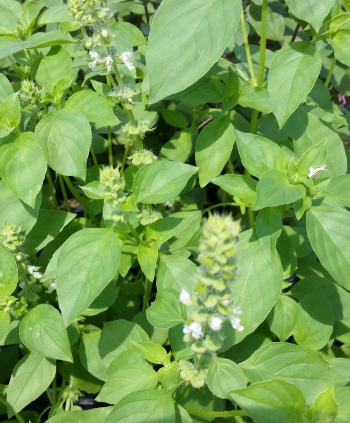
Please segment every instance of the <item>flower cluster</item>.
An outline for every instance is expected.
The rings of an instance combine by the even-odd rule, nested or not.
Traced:
[[[149,164],[156,160],[158,158],[152,152],[146,149],[141,149],[143,150],[133,152],[127,159],[131,160],[132,164],[136,166]]]
[[[232,294],[229,286],[234,280],[236,267],[237,239],[240,229],[240,223],[232,220],[231,216],[210,215],[203,227],[203,235],[199,244],[199,252],[198,261],[200,265],[198,269],[198,281],[193,294],[183,289],[178,300],[187,306],[187,321],[183,328],[184,336],[184,341],[190,345],[193,352],[198,355],[202,355],[207,352],[213,354],[221,348],[224,338],[223,325],[225,321],[229,322],[233,329],[240,331],[244,330],[240,317],[242,311],[240,307],[233,304]]]
[[[118,206],[125,202],[128,194],[124,191],[125,183],[125,179],[121,176],[118,168],[114,168],[111,166],[106,166],[100,170],[100,182],[104,189],[104,199],[108,201],[113,203],[114,206]]]
[[[142,210],[140,214],[137,215],[137,216],[140,220],[141,225],[145,226],[149,225],[154,222],[158,220],[163,217],[162,216],[161,213],[157,211],[144,209],[145,210]]]
[[[25,235],[21,228],[16,227],[16,225],[9,223],[5,222],[4,226],[0,233],[0,242],[10,251],[14,254],[18,253],[16,258],[20,261],[22,257],[19,253],[19,250],[23,243],[25,238]]]
[[[142,138],[145,136],[146,132],[150,131],[149,123],[151,123],[147,120],[141,120],[143,119],[139,120],[138,120],[136,124],[128,123],[121,128],[124,133],[128,136],[133,136],[138,135]]]
[[[41,98],[41,92],[40,90],[34,81],[28,80],[23,80],[21,84],[20,92],[19,93],[19,97],[22,104],[22,107],[29,111],[32,110],[37,109]]]
[[[88,26],[108,17],[110,13],[110,10],[107,6],[107,0],[68,0],[67,8],[69,13],[72,15],[75,20],[72,24],[77,28],[84,26]]]
[[[113,98],[118,102],[122,102],[126,105],[125,106],[131,109],[133,108],[134,104],[134,97],[136,97],[140,92],[141,91],[135,89],[133,86],[129,85],[125,85],[124,88],[118,86],[113,89],[108,95]]]

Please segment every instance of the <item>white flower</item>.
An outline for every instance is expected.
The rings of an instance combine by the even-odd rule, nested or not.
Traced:
[[[209,325],[211,329],[215,331],[219,331],[221,329],[222,323],[222,319],[220,317],[214,316],[212,317],[211,317]]]
[[[33,274],[36,270],[36,267],[32,265],[30,267],[29,265],[27,269],[29,274]]]
[[[90,57],[94,60],[88,64],[90,65],[87,65],[91,68],[97,65],[99,59],[99,55],[96,51],[92,50],[89,53]]]
[[[237,307],[233,307],[232,310],[233,314],[242,314],[242,311],[240,306],[235,306]]]
[[[232,327],[240,332],[244,330],[244,328],[240,323],[241,319],[236,317],[237,316],[232,315],[228,316],[228,317],[231,323]]]
[[[130,60],[132,55],[130,52],[123,52],[122,54],[121,52],[120,58],[128,69],[131,71],[135,69],[135,67],[131,62]]]
[[[42,275],[41,273],[36,271],[36,267],[31,265],[32,266],[28,266],[28,273],[32,275],[34,278],[39,279],[43,276]]]
[[[109,34],[108,31],[109,30],[104,29],[101,31],[101,35],[103,38],[107,38]]]
[[[49,286],[47,290],[48,295],[49,294],[53,292],[55,290],[56,290],[57,287],[55,282],[53,281],[52,281]]]
[[[112,68],[113,60],[111,56],[107,56],[105,59],[105,61],[106,67],[108,72],[110,72]]]
[[[308,178],[310,178],[314,175],[320,171],[326,170],[326,164],[325,164],[323,165],[322,165],[316,168],[310,167],[309,170]]]
[[[183,332],[183,333],[187,334],[190,333],[194,339],[198,339],[203,336],[202,328],[200,323],[196,322],[194,322],[189,325],[184,325]]]
[[[182,303],[188,306],[191,304],[191,297],[189,293],[186,290],[182,289],[181,293],[179,298]]]

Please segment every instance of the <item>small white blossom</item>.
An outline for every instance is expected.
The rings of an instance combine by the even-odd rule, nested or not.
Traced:
[[[107,29],[103,29],[101,32],[101,36],[104,38],[107,38],[109,34]]]
[[[232,310],[233,314],[242,314],[242,310],[240,306],[236,306],[232,308]]]
[[[91,68],[97,65],[99,59],[99,55],[96,51],[92,50],[89,53],[90,57],[94,60],[88,64],[90,65],[87,65]]]
[[[203,336],[202,328],[200,323],[196,322],[194,322],[189,325],[184,325],[183,332],[183,333],[187,334],[190,333],[194,339],[198,339]]]
[[[209,324],[211,329],[215,331],[219,331],[221,329],[222,323],[222,319],[220,317],[214,316],[212,318],[211,316],[210,322]]]
[[[47,290],[48,295],[49,294],[53,292],[55,289],[56,291],[57,286],[55,282],[53,281],[52,281],[49,286]]]
[[[135,69],[135,67],[131,62],[130,60],[132,55],[130,52],[123,52],[120,56],[121,59],[127,68],[131,71]]]
[[[22,255],[20,254],[16,255],[15,257],[17,261],[21,261],[22,259]]]
[[[36,271],[36,267],[31,265],[30,267],[29,265],[27,269],[29,274],[31,274],[34,278],[39,279],[43,276],[42,275],[41,273]]]
[[[323,165],[322,165],[316,168],[310,167],[309,170],[308,178],[310,178],[314,175],[320,171],[326,170],[326,164],[325,164]]]
[[[29,274],[33,274],[36,270],[36,267],[32,265],[30,267],[29,265],[27,269]]]
[[[108,72],[110,72],[112,68],[113,60],[111,56],[107,56],[105,59],[105,61],[106,67]]]
[[[182,303],[188,306],[191,304],[191,297],[189,293],[186,290],[182,289],[181,293],[179,298]]]
[[[236,317],[237,316],[232,315],[228,316],[228,317],[231,323],[232,327],[240,332],[244,330],[244,328],[240,323],[241,319]]]

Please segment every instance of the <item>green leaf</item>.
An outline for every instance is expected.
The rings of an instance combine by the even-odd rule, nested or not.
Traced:
[[[346,423],[349,421],[350,417],[350,387],[340,387],[342,388],[337,388],[335,391],[335,396],[336,402],[338,405],[338,413],[336,418],[333,423]]]
[[[0,296],[7,296],[12,294],[17,287],[18,279],[18,273],[17,264],[15,259],[13,255],[4,245],[0,243]]]
[[[54,170],[63,175],[70,176],[76,176],[85,179],[87,163],[86,165],[92,139],[90,124],[83,114],[77,111],[71,110],[59,110],[46,115],[35,128],[35,133],[41,147],[48,163]]]
[[[43,209],[41,208],[35,225],[26,237],[24,245],[25,252],[28,254],[33,254],[43,248],[57,236],[67,224],[76,217],[76,213],[69,213],[65,211],[52,209]]]
[[[189,292],[194,292],[195,286],[198,278],[197,267],[192,261],[187,258],[181,256],[160,254],[159,266],[157,272],[156,282],[158,291],[163,292],[161,291],[174,290],[179,294],[183,288]]]
[[[212,393],[220,398],[229,398],[229,393],[232,389],[236,389],[245,388],[249,381],[241,369],[237,364],[230,360],[223,358],[214,357],[209,369],[207,379],[207,383],[209,388]]]
[[[53,94],[56,86],[60,80],[71,75],[72,73],[72,60],[69,53],[62,47],[53,47],[50,51],[40,62],[36,75],[36,80],[40,86],[44,88],[51,94]]]
[[[117,404],[126,396],[140,390],[152,390],[158,383],[157,373],[146,363],[133,363],[129,364],[125,364],[117,370],[111,374],[110,373],[107,381],[102,388],[97,398],[97,401],[105,402],[109,404]]]
[[[318,0],[286,0],[286,4],[287,4],[291,13],[296,17],[311,24],[317,32],[320,30],[323,21],[330,11],[332,7],[336,0],[324,0],[321,2]]]
[[[155,343],[149,342],[133,342],[133,344],[138,350],[145,359],[150,362],[156,364],[160,364],[165,365],[169,363],[169,359],[167,351],[160,345]]]
[[[30,351],[35,352],[49,358],[73,362],[68,336],[61,316],[57,309],[48,304],[40,304],[29,311],[22,319],[19,328],[21,341]]]
[[[81,411],[75,410],[61,413],[52,417],[47,420],[47,423],[89,423],[104,422],[111,410],[111,407],[103,407],[94,409]]]
[[[45,5],[45,0],[40,0],[36,1],[30,0],[26,2],[25,2],[23,6],[23,12],[20,17],[20,21],[23,26],[27,31],[34,26],[37,17],[40,12],[40,11]]]
[[[319,394],[315,401],[310,408],[306,411],[306,416],[310,422],[318,422],[322,423],[333,422],[336,417],[338,413],[338,406],[335,400],[334,394],[334,390],[333,386],[329,386],[327,390]]]
[[[262,247],[256,235],[251,229],[240,234],[238,246],[238,254],[237,261],[239,265],[235,282],[231,285],[232,294],[236,304],[242,307],[241,323],[244,327],[243,332],[234,332],[233,337],[236,344],[256,329],[256,327],[262,323],[270,311],[279,296],[282,284],[282,270],[280,261],[276,250],[271,252],[271,263],[267,259],[267,252]],[[252,302],[252,298],[263,299]]]
[[[47,168],[47,164],[41,148],[37,142],[33,133],[28,132],[20,134],[17,138],[10,138],[4,141],[0,146],[0,173],[3,179],[11,190],[25,203],[33,208],[38,194],[42,187]]]
[[[328,386],[338,380],[339,376],[330,367],[315,351],[308,350],[300,346],[289,343],[278,343],[274,342],[266,345],[254,352],[246,361],[241,364],[243,370],[252,383],[264,380],[269,380],[275,378],[294,384],[305,396],[307,403],[312,403],[319,394],[329,387]]]
[[[102,332],[99,328],[95,328],[91,332],[83,333],[82,336],[82,340],[79,347],[79,357],[82,364],[88,372],[97,378],[101,380],[106,381],[108,377],[107,372],[107,367],[102,360],[99,349],[99,343],[101,339]]]
[[[334,35],[334,36],[330,38],[330,43],[334,50],[334,54],[336,59],[347,66],[350,66],[349,52],[350,34],[350,29],[343,29],[339,31]]]
[[[138,260],[142,271],[146,277],[149,281],[153,281],[155,274],[156,266],[158,258],[158,249],[155,243],[151,243],[141,242],[138,248],[137,253]]]
[[[12,84],[10,82],[6,77],[6,76],[1,73],[0,76],[0,101],[3,101],[8,97],[14,93],[13,90]]]
[[[134,349],[133,342],[151,342],[147,333],[137,324],[123,319],[104,323],[104,327],[102,331],[101,338],[99,342],[99,351],[104,364],[107,368],[115,358],[124,351]]]
[[[78,111],[82,113],[89,121],[97,124],[103,126],[113,126],[117,125],[121,122],[114,114],[111,104],[106,99],[95,92],[90,90],[83,90],[74,94],[69,98],[65,104],[64,108]]]
[[[150,103],[154,103],[170,95],[181,91],[194,83],[210,69],[220,57],[236,30],[239,22],[241,10],[241,0],[233,0],[229,2],[222,0],[193,0],[189,2],[185,0],[179,0],[174,3],[172,0],[164,0],[158,9],[152,22],[146,58],[147,67],[150,83]],[[174,34],[181,34],[174,43]]]
[[[188,129],[183,130],[178,132],[167,142],[162,146],[159,157],[161,158],[165,158],[169,160],[183,163],[187,161],[192,151],[192,146],[193,142],[192,137],[192,130]]]
[[[142,390],[131,393],[121,400],[113,409],[105,421],[105,423],[136,423],[134,422],[143,423],[157,422],[168,423],[175,423],[175,409],[171,391]]]
[[[267,15],[266,35],[267,39],[282,42],[285,29],[285,21],[281,15],[275,12],[268,6],[266,11]],[[257,34],[261,36],[261,23],[262,7],[253,4],[248,7],[248,16],[249,22],[253,27],[257,33]]]
[[[307,42],[295,42],[286,45],[279,50],[274,57],[268,77],[268,89],[270,96],[272,110],[281,129],[288,118],[305,98],[315,84],[320,72],[322,63],[320,54],[313,45]]]
[[[229,159],[232,151],[235,140],[235,135],[233,126],[228,117],[223,117],[214,120],[207,124],[200,133],[197,139],[196,144],[195,156],[196,164],[199,168],[198,172],[199,182],[201,187],[205,186],[214,178],[218,176]]]
[[[306,403],[302,392],[294,385],[282,380],[271,380],[256,383],[244,389],[236,390],[232,391],[229,396],[234,401],[257,423],[278,423],[282,422],[295,423],[300,423],[302,420],[302,416],[306,408]]]
[[[157,376],[159,381],[165,388],[166,389],[170,389],[174,388],[178,381],[179,375],[179,367],[177,362],[173,361],[166,366],[165,367],[161,367],[157,372]]]
[[[0,180],[0,196],[1,200],[0,205],[0,228],[2,228],[5,222],[14,224],[18,227],[21,227],[23,231],[29,232],[35,224],[39,214],[40,206],[42,199],[41,192],[36,198],[34,209],[22,202],[14,192],[6,185],[5,181]]]
[[[134,181],[133,190],[135,196],[136,202],[140,203],[151,204],[163,203],[172,200],[178,196],[185,187],[190,178],[197,172],[197,168],[193,166],[185,164],[163,160],[158,160],[150,164],[143,166],[137,173]]]
[[[9,418],[20,411],[29,404],[40,396],[50,385],[56,373],[56,368],[54,360],[46,358],[40,354],[32,352],[21,359],[14,368],[9,384],[6,399],[9,405],[8,410]]]
[[[297,321],[298,307],[296,301],[289,297],[285,295],[280,295],[276,303],[267,318],[267,322],[271,331],[276,334],[280,341],[284,341],[288,339],[292,334]]]
[[[230,194],[237,197],[241,201],[248,205],[252,205],[256,200],[256,189],[257,181],[250,177],[244,175],[232,174],[225,174],[213,179],[211,182]]]
[[[3,310],[0,310],[0,338],[1,340],[5,338],[6,338],[7,334],[9,329],[10,323],[11,318],[9,313]],[[2,293],[2,291],[0,295],[4,295]],[[2,369],[1,369],[2,371],[4,370]],[[1,246],[0,249],[1,251]]]
[[[266,88],[249,85],[244,85],[241,89],[238,102],[241,106],[255,109],[265,114],[271,113],[271,108],[269,94]]]
[[[54,23],[69,22],[73,21],[73,17],[68,13],[66,5],[61,5],[59,6],[52,6],[47,9],[42,13],[40,15],[37,21],[37,25],[40,26],[49,24]]]
[[[256,219],[255,224],[255,232],[260,244],[266,255],[266,258],[271,262],[275,252],[276,248],[276,244],[278,239],[281,234],[282,230],[282,216],[280,211],[276,208],[270,207],[260,211]]]
[[[332,334],[334,319],[332,309],[329,301],[323,294],[321,290],[319,290],[305,296],[299,301],[298,308],[297,320],[293,335],[296,342],[303,347],[312,349],[319,350],[326,346]],[[314,301],[316,297],[318,301]]]
[[[247,170],[253,175],[259,178],[267,171],[273,169],[279,170],[283,172],[287,172],[287,158],[283,150],[274,142],[268,139],[254,134],[241,132],[236,130],[237,145],[242,163]]]
[[[114,276],[118,267],[120,256],[120,248],[116,234],[111,229],[83,229],[70,237],[64,244],[58,258],[57,267],[57,287],[58,299],[64,322],[67,327],[80,313],[84,311],[101,292],[107,286]]]
[[[305,187],[301,184],[294,185],[290,184],[287,175],[283,172],[277,169],[273,169],[264,173],[257,185],[257,199],[253,206],[252,210],[259,210],[266,207],[272,207],[287,204],[291,204],[302,198],[306,195]]]
[[[160,328],[170,328],[179,324],[180,323],[184,323],[186,314],[186,310],[185,305],[179,302],[179,296],[178,292],[172,289],[168,289],[163,292],[158,292],[156,298],[156,299],[146,311],[147,318],[150,323],[154,326]]]
[[[313,207],[307,211],[306,222],[306,227],[308,236],[313,249],[317,255],[322,265],[340,285],[347,289],[350,289],[350,258],[348,252],[348,242],[350,235],[350,215],[348,211],[339,207],[332,207],[323,205],[321,206]]]
[[[12,132],[17,128],[21,120],[20,103],[18,96],[18,92],[17,92],[7,97],[4,101],[0,103],[0,139],[8,135]]]
[[[340,203],[340,205],[350,208],[350,175],[342,175],[344,176],[333,177],[329,182],[323,193],[329,195]]]

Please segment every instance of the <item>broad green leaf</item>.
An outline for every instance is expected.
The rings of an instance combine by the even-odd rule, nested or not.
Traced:
[[[327,157],[327,151],[325,147],[325,141],[323,141],[318,144],[314,145],[307,150],[297,162],[296,165],[300,178],[307,178],[309,174],[311,166],[314,169],[325,164]],[[317,174],[313,177],[315,179],[320,176]]]
[[[236,304],[242,308],[241,323],[244,327],[243,332],[234,332],[233,337],[236,344],[256,329],[257,326],[264,321],[279,296],[282,284],[282,270],[280,261],[276,251],[272,251],[271,257],[272,261],[270,262],[266,259],[267,252],[262,247],[256,235],[251,229],[240,234],[238,245],[238,254],[237,261],[239,264],[236,279],[231,287],[232,294]],[[252,297],[257,300],[252,302]]]
[[[29,232],[36,223],[39,213],[42,196],[40,192],[36,199],[34,209],[22,202],[14,192],[6,185],[5,181],[0,180],[0,196],[1,200],[0,205],[0,228],[3,227],[5,222],[13,224],[25,231]]]
[[[336,402],[338,405],[338,412],[337,416],[334,420],[334,423],[346,423],[349,421],[350,417],[350,387],[340,387],[335,390],[335,398]]]
[[[158,292],[166,291],[170,289],[180,293],[183,288],[189,292],[194,292],[194,291],[198,276],[197,271],[197,266],[190,259],[176,255],[167,255],[161,254],[160,257],[156,280]]]
[[[107,381],[102,388],[97,398],[97,401],[105,402],[109,404],[117,404],[126,396],[140,390],[152,390],[157,385],[158,381],[157,374],[149,364],[145,363],[132,363],[124,365],[114,372],[115,373],[110,374]]]
[[[332,334],[334,319],[332,309],[329,301],[323,294],[321,290],[312,292],[314,293],[306,295],[299,301],[298,308],[297,320],[293,335],[296,342],[303,347],[312,349],[319,350],[326,346]],[[316,297],[318,301],[314,301]]]
[[[266,34],[267,39],[282,42],[285,29],[285,21],[281,15],[275,12],[268,6],[266,12],[267,13]],[[257,34],[261,36],[261,25],[262,7],[256,6],[258,5],[251,4],[248,9],[248,16],[249,22],[253,27],[257,33]]]
[[[198,172],[199,182],[201,187],[205,186],[214,178],[218,176],[229,159],[232,151],[235,140],[235,134],[233,126],[228,117],[223,117],[214,120],[207,124],[200,133],[197,139],[196,144],[195,156],[196,164],[199,168]]]
[[[178,196],[185,187],[190,178],[197,173],[197,168],[193,166],[185,164],[163,160],[159,160],[144,166],[137,172],[134,182],[133,191],[137,203],[153,204],[162,203],[172,200]]]
[[[292,277],[297,267],[297,255],[294,249],[293,244],[286,231],[285,226],[282,228],[282,232],[279,238],[278,238],[276,247],[280,258],[283,270],[283,278],[284,280]]]
[[[146,277],[149,281],[153,281],[155,274],[156,266],[158,258],[158,249],[156,244],[152,243],[141,242],[138,248],[137,255],[140,266],[142,271]]]
[[[249,85],[244,85],[241,89],[238,102],[241,106],[255,109],[265,114],[271,113],[271,108],[269,94],[266,88]]]
[[[187,360],[193,357],[193,352],[189,345],[183,339],[184,334],[183,333],[183,321],[182,323],[169,329],[168,333],[169,337],[169,341],[171,348],[172,353],[176,361],[183,360]]]
[[[294,185],[289,183],[289,179],[285,173],[277,169],[273,169],[269,171],[266,171],[257,184],[257,199],[253,206],[253,210],[259,210],[266,207],[272,207],[287,204],[291,204],[302,198],[306,195],[305,187],[301,184]]]
[[[152,22],[146,58],[147,67],[150,83],[150,102],[155,103],[167,96],[181,91],[194,83],[210,69],[220,57],[236,30],[239,22],[241,10],[241,0],[233,0],[229,2],[222,0],[179,0],[175,2],[171,0],[164,0],[158,9]],[[176,43],[173,42],[176,35]]]
[[[298,345],[279,342],[281,343],[271,343],[262,347],[253,353],[246,361],[241,364],[243,370],[252,383],[277,378],[293,384],[304,394],[307,403],[312,403],[318,395],[339,379],[339,375],[314,351],[308,350]]]
[[[64,108],[78,111],[82,113],[89,121],[97,124],[103,126],[114,126],[119,124],[120,120],[114,115],[112,107],[110,103],[106,99],[95,92],[90,90],[83,90],[74,94],[69,98],[65,104]]]
[[[105,421],[105,423],[151,423],[149,422],[175,423],[175,409],[173,399],[170,391],[141,390],[129,394],[118,403],[113,409]]]
[[[116,234],[111,229],[84,229],[74,234],[64,243],[57,262],[57,287],[58,299],[64,322],[67,327],[80,313],[84,311],[101,292],[107,286],[114,276],[118,267],[120,256],[120,248]]]
[[[9,313],[3,310],[0,310],[0,339],[6,338],[7,334],[9,329],[10,323],[11,318]],[[4,295],[2,293],[2,291],[0,295]],[[4,370],[2,369],[1,369],[2,371]],[[0,249],[1,251],[1,247]]]
[[[53,47],[50,51],[40,62],[36,75],[36,80],[40,86],[44,88],[51,94],[53,94],[56,86],[62,78],[69,77],[72,73],[72,60],[69,53],[62,47]]]
[[[323,21],[330,11],[332,7],[336,0],[324,0],[321,2],[317,0],[286,0],[286,4],[287,4],[291,13],[296,17],[311,24],[318,33]]]
[[[113,305],[117,298],[119,293],[119,287],[114,286],[114,284],[112,281],[111,286],[107,286],[96,298],[90,305],[89,307],[82,312],[82,316],[94,316],[103,312],[107,310],[111,306]]]
[[[38,194],[41,189],[47,169],[47,164],[41,148],[37,142],[33,133],[28,132],[20,134],[17,138],[10,138],[4,141],[0,146],[0,173],[3,179],[11,190],[25,203],[33,208]]]
[[[6,77],[6,76],[1,73],[0,76],[0,101],[2,101],[14,93],[13,90],[12,84],[10,82]]]
[[[53,6],[47,9],[42,13],[40,15],[37,21],[37,25],[41,26],[49,24],[54,23],[68,22],[73,21],[73,17],[68,13],[66,5],[61,5],[57,6]]]
[[[345,209],[338,207],[333,207],[322,205],[321,206],[313,207],[307,211],[306,222],[307,233],[313,249],[317,255],[322,265],[340,285],[347,289],[350,289],[350,257],[348,253],[348,242],[350,235],[350,213]]]
[[[313,45],[307,42],[295,42],[286,45],[279,50],[274,57],[268,77],[268,89],[270,96],[272,110],[278,122],[280,129],[289,117],[306,97],[313,87],[321,69],[321,58],[320,54]]]
[[[175,213],[170,216],[163,218],[159,219],[148,226],[146,230],[146,238],[151,241],[158,243],[164,242],[168,240],[174,236],[179,230],[185,218],[178,216],[177,217],[177,213]]]
[[[18,92],[10,95],[5,100],[0,103],[0,139],[8,135],[15,130],[19,126],[21,118],[20,106],[20,102],[18,96]]]
[[[330,180],[327,186],[323,192],[335,199],[343,206],[350,208],[350,175],[344,175],[342,176],[338,176]]]
[[[165,388],[166,389],[171,389],[175,387],[178,381],[179,375],[179,367],[178,362],[174,361],[165,366],[166,367],[161,367],[157,372],[157,376],[159,381]]]
[[[167,142],[162,146],[159,157],[178,162],[182,162],[182,163],[186,162],[190,155],[192,150],[192,146],[193,142],[192,137],[192,131],[188,129],[183,130],[178,132],[171,138],[171,140]]]
[[[40,0],[36,1],[28,1],[24,3],[23,8],[23,12],[20,17],[20,21],[23,27],[27,30],[33,27],[35,23],[37,17],[40,12],[40,11],[45,5],[45,0]]]
[[[334,393],[334,388],[330,385],[328,389],[318,395],[311,407],[306,411],[306,416],[310,422],[333,422],[338,413],[338,406],[335,400]]]
[[[234,389],[238,389],[245,388],[249,381],[241,369],[237,364],[230,360],[224,358],[214,357],[209,369],[207,379],[207,383],[209,388],[212,393],[220,398],[229,398],[229,392]]]
[[[114,358],[116,357],[124,351],[134,349],[133,343],[134,341],[139,342],[150,342],[149,336],[147,334],[138,324],[121,319],[121,320],[112,321],[105,323],[102,332],[98,347],[102,360],[106,367],[110,365]]]
[[[17,19],[15,14],[10,10],[1,8],[1,12],[2,20],[0,24],[0,35],[7,35],[14,36],[16,35],[17,23]]]
[[[14,368],[9,384],[6,399],[9,405],[8,408],[8,414],[10,418],[16,413],[17,413],[33,401],[37,399],[50,385],[55,375],[56,371],[55,361],[47,358],[37,353],[32,352],[21,359]]]
[[[138,350],[145,359],[150,362],[156,364],[161,364],[165,365],[169,364],[169,359],[167,351],[160,345],[150,342],[133,342],[133,344]]]
[[[89,410],[74,410],[66,412],[61,413],[52,417],[47,420],[47,423],[89,423],[104,422],[111,410],[111,407],[103,407],[101,408],[97,408]]]
[[[242,201],[246,204],[251,205],[256,201],[256,189],[257,181],[254,179],[244,175],[234,174],[226,174],[217,177],[211,181],[213,184],[217,185],[222,189],[230,194],[234,196],[239,200]]]
[[[57,236],[66,225],[76,217],[76,214],[60,210],[50,209],[45,209],[41,208],[36,223],[25,239],[24,248],[27,254],[32,254],[40,250]]]
[[[271,331],[276,334],[280,341],[284,341],[288,339],[292,334],[297,321],[298,311],[298,306],[295,300],[285,295],[281,295],[274,306],[267,318],[267,322]]]
[[[67,333],[61,316],[57,309],[48,304],[40,304],[29,311],[22,319],[20,325],[20,337],[22,342],[30,351],[35,352],[49,358],[57,359],[58,360],[73,361]]]
[[[349,52],[350,34],[350,29],[343,29],[339,31],[331,38],[330,39],[330,43],[334,50],[334,54],[337,60],[346,65],[346,66],[350,66]]]
[[[193,410],[197,415],[192,416],[194,423],[201,423],[211,419],[212,418],[207,419],[205,418],[199,417],[197,413],[219,411],[223,411],[225,408],[225,401],[219,398],[214,396],[206,385],[199,389],[191,389],[186,391],[179,401],[181,405],[187,410]]]
[[[287,167],[287,158],[283,150],[275,143],[266,138],[254,134],[241,132],[236,130],[237,144],[241,160],[245,168],[253,175],[259,178],[267,171],[273,169],[279,170],[286,173]]]
[[[266,257],[271,263],[271,259],[274,255],[276,248],[276,244],[278,239],[281,234],[282,228],[282,217],[281,212],[276,208],[270,207],[260,211],[256,219],[255,224],[255,232],[260,244],[266,255]]]
[[[110,28],[114,31],[121,32],[128,38],[131,43],[133,47],[141,46],[142,45],[146,45],[146,41],[145,37],[140,29],[135,25],[125,21],[120,21],[113,24],[112,24]]]
[[[17,264],[15,259],[13,255],[4,245],[0,243],[0,296],[7,296],[12,294],[17,287],[18,277],[18,273]]]
[[[99,342],[101,338],[102,332],[99,328],[94,328],[95,330],[82,334],[82,340],[79,347],[79,357],[82,364],[88,372],[97,378],[101,380],[106,381],[108,377],[107,371],[107,367],[102,360],[99,349]]]
[[[63,175],[80,177],[81,179],[85,179],[87,158],[89,153],[92,138],[90,124],[83,114],[74,110],[60,110],[47,114],[35,128],[35,133],[41,147],[48,163],[55,171]]]
[[[283,422],[294,423],[300,423],[302,420],[302,416],[306,408],[306,403],[302,392],[294,385],[285,381],[277,379],[255,383],[245,389],[233,390],[229,395],[230,399],[234,400],[249,416],[253,418],[256,423],[279,423]]]
[[[163,292],[158,292],[156,298],[156,299],[146,311],[147,319],[153,326],[161,328],[170,328],[179,324],[180,323],[184,323],[186,314],[186,309],[184,304],[179,301],[179,296],[178,292],[172,289],[168,289]]]

